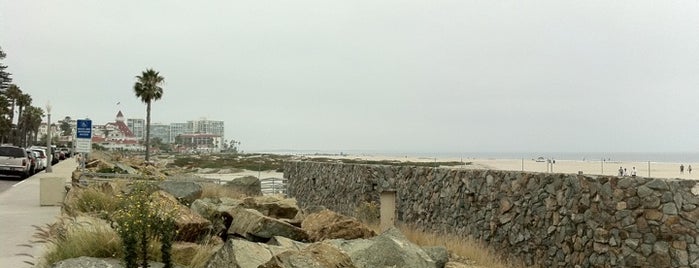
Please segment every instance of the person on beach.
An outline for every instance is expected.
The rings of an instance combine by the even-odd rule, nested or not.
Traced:
[[[623,170],[623,175],[624,177],[628,175],[627,170],[625,167]]]
[[[687,169],[689,174],[691,174],[692,170],[691,164],[690,166],[689,164]]]
[[[632,177],[636,177],[636,171],[635,167],[632,167],[631,175]]]
[[[619,170],[618,171],[618,176],[622,176],[625,174],[623,174],[624,172],[623,167],[620,166]]]
[[[680,166],[680,173],[683,174],[684,172],[684,166],[682,163]]]

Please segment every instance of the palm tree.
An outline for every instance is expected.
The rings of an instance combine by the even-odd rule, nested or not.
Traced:
[[[145,143],[146,149],[145,161],[149,163],[150,131],[150,125],[151,105],[152,101],[159,100],[163,94],[163,89],[161,85],[164,81],[164,77],[160,76],[159,72],[152,69],[148,69],[142,72],[141,76],[136,76],[137,81],[134,85],[134,89],[135,95],[141,99],[147,106],[146,131],[146,139]]]
[[[14,119],[15,107],[17,99],[22,95],[22,92],[18,86],[14,84],[11,84],[5,92],[5,94],[7,98],[10,102],[11,111],[10,114],[10,122],[13,123]]]
[[[20,94],[20,95],[17,99],[17,105],[19,110],[18,119],[18,124],[17,124],[20,134],[19,138],[19,142],[22,146],[26,147],[26,136],[27,132],[26,125],[24,124],[20,124],[21,121],[24,121],[23,115],[23,111],[25,107],[30,107],[32,100],[31,96],[28,94]]]
[[[44,112],[41,108],[32,106],[27,106],[21,119],[21,124],[23,129],[28,132],[29,139],[32,145],[36,144],[38,130],[41,124],[42,118],[44,116]]]
[[[12,124],[9,118],[10,111],[9,106],[10,106],[10,102],[5,95],[0,95],[0,143],[5,143],[5,139],[9,137],[10,131],[12,127]]]

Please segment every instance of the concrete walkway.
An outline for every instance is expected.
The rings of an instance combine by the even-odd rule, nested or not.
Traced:
[[[77,165],[75,159],[68,159],[53,166],[53,173],[41,172],[14,185],[9,189],[0,194],[0,267],[33,267],[24,261],[37,263],[43,249],[42,244],[36,244],[32,247],[22,246],[29,244],[36,230],[33,226],[43,226],[54,221],[60,213],[60,206],[40,206],[40,184],[41,178],[63,178],[69,184],[72,172]],[[25,255],[34,256],[34,258]]]

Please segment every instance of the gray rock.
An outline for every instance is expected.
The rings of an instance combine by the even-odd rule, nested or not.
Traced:
[[[279,246],[296,250],[301,250],[307,247],[309,244],[304,243],[293,240],[290,239],[285,237],[279,236],[275,236],[267,242],[268,245]]]
[[[666,203],[665,205],[664,203],[662,210],[664,214],[671,215],[676,215],[678,214],[678,210],[675,204],[673,203]]]
[[[435,261],[436,265],[437,268],[443,268],[449,260],[449,255],[448,251],[446,247],[440,246],[435,246],[431,247],[424,247],[422,248],[429,257],[434,261]]]
[[[668,185],[664,179],[653,179],[653,180],[645,184],[645,186],[651,189],[658,190],[669,190],[669,186]]]
[[[198,183],[190,181],[164,181],[158,184],[160,189],[169,193],[182,202],[188,205],[195,201],[197,199],[201,198],[202,192],[202,187]]]
[[[232,188],[238,192],[250,196],[261,196],[262,194],[261,186],[261,182],[258,178],[251,176],[244,176],[246,177],[237,178],[233,180],[226,183],[225,185]]]
[[[83,257],[74,258],[63,260],[56,263],[51,266],[53,268],[123,268],[124,266],[120,259],[103,258]],[[154,268],[160,268],[164,267],[164,263],[154,262],[149,262],[149,267]],[[177,265],[174,267],[183,267]]]
[[[654,194],[654,191],[646,186],[644,185],[637,188],[637,195],[641,198],[643,198],[651,195]]]
[[[310,245],[304,249],[299,251],[286,251],[272,257],[269,261],[264,264],[259,266],[261,268],[295,268],[299,267],[308,268],[324,268],[328,267],[345,268],[354,268],[355,266],[350,257],[335,246],[325,243],[316,243]]]
[[[233,220],[228,230],[228,234],[236,234],[253,241],[265,241],[275,236],[283,236],[298,241],[308,241],[308,234],[300,228],[273,218],[262,215],[258,210],[239,208],[235,208],[226,212]]]
[[[370,239],[344,240],[326,240],[330,243],[348,253],[356,267],[364,268],[377,267],[394,267],[415,268],[436,267],[436,263],[421,248],[407,240],[399,230],[395,228],[391,228],[380,235]]]
[[[216,253],[210,259],[206,266],[208,268],[214,268],[227,267],[236,268],[257,267],[271,260],[273,256],[290,250],[295,250],[297,249],[251,242],[243,240],[231,239]]]
[[[191,203],[190,208],[192,211],[207,219],[211,220],[220,216],[218,209],[219,205],[215,200],[208,198],[203,199],[198,199]]]
[[[668,242],[664,241],[659,241],[655,243],[653,247],[653,252],[657,254],[666,255],[670,254],[669,253],[669,246]]]

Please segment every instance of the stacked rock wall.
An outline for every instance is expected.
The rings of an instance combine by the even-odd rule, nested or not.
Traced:
[[[344,214],[353,215],[355,208],[365,202],[379,202],[380,193],[385,190],[396,190],[397,220],[430,230],[481,239],[497,250],[522,260],[528,265],[547,267],[621,267],[699,267],[699,186],[692,180],[597,176],[566,174],[414,167],[306,162],[300,161],[285,163],[284,173],[288,181],[288,192],[303,206],[322,205]]]

